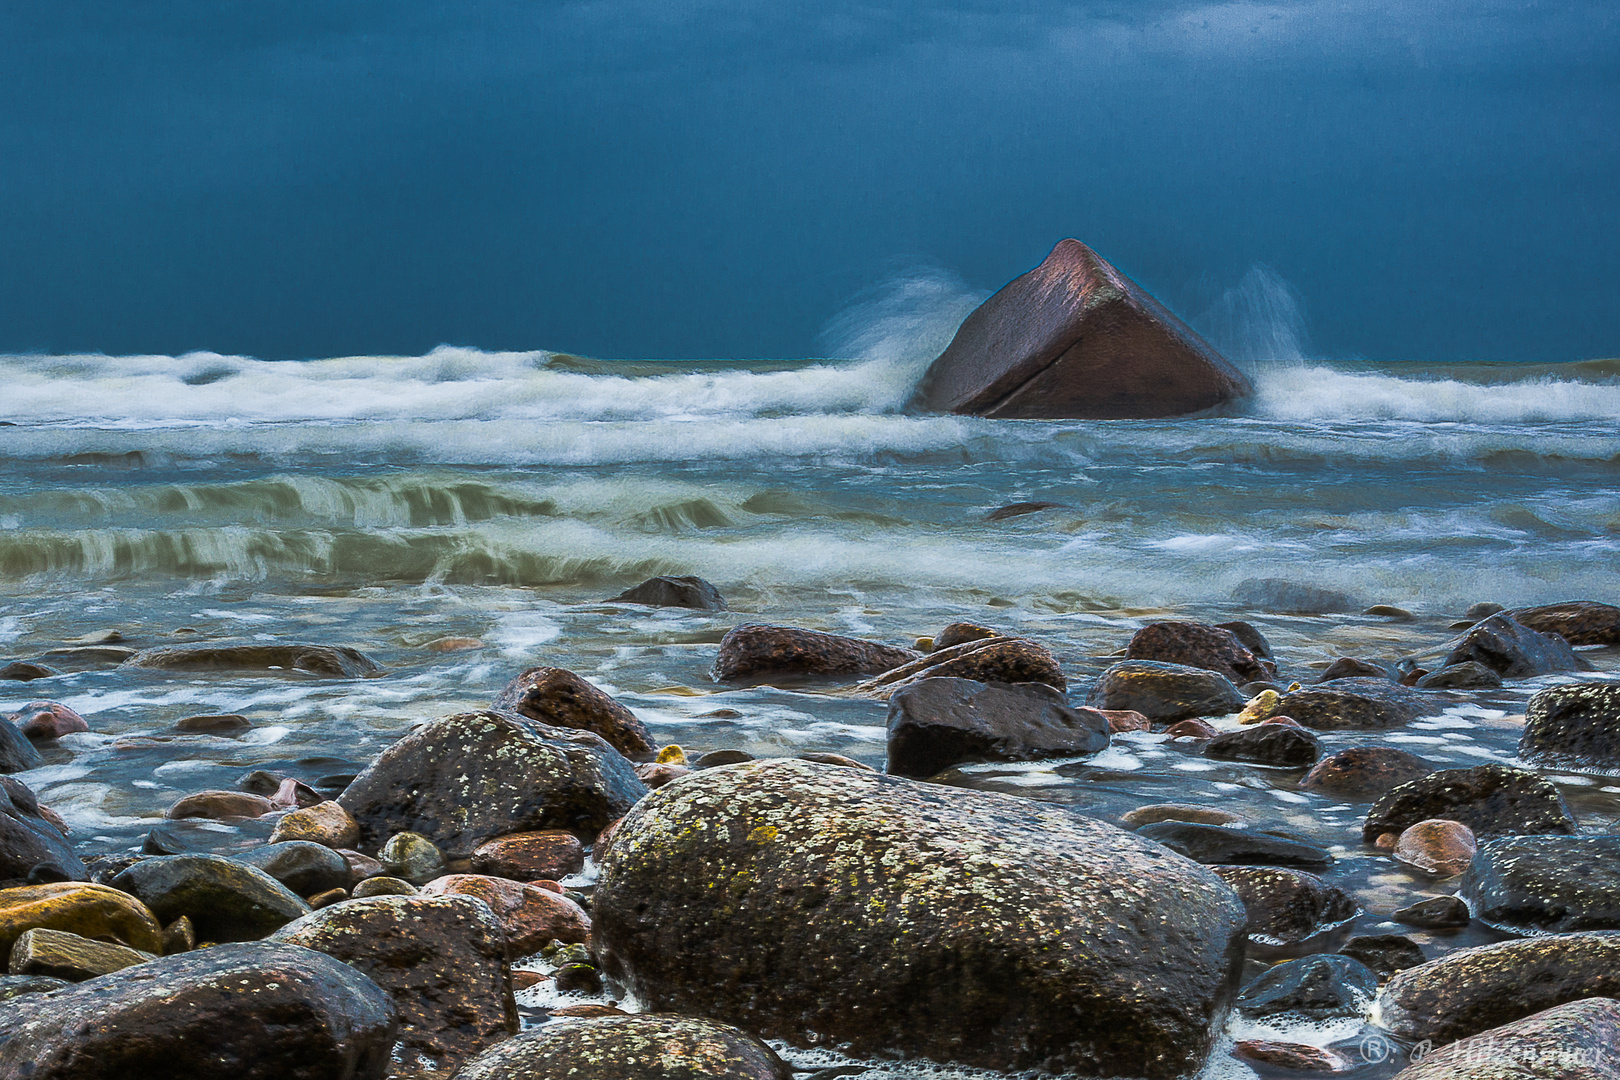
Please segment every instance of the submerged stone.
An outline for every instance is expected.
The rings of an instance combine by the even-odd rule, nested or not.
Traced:
[[[823,676],[838,675],[876,675],[916,660],[917,652],[868,641],[806,629],[758,624],[747,624],[733,628],[723,637],[711,673],[716,682],[754,680],[778,674]]]
[[[726,602],[714,585],[702,578],[694,576],[659,576],[647,580],[612,598],[612,602],[631,603],[649,606],[671,607],[713,611],[728,611]]]
[[[128,658],[121,666],[170,670],[244,670],[267,671],[275,669],[327,676],[354,678],[380,674],[382,667],[354,648],[308,644],[255,643],[163,647],[145,650]]]
[[[1064,694],[1045,684],[990,685],[966,679],[928,678],[910,685],[890,696],[887,723],[887,770],[890,774],[922,778],[931,776],[953,765],[973,761],[1019,761],[1094,753],[1109,746],[1108,721],[1094,710],[1069,708]]]
[[[712,1017],[803,1046],[832,1040],[855,1048],[1002,1069],[1030,1068],[1164,1079],[1197,1071],[1220,1027],[1240,961],[1245,915],[1238,897],[1210,872],[1161,847],[1098,821],[1034,801],[914,782],[858,770],[780,759],[699,772],[648,797],[625,817],[604,856],[593,901],[594,939],[605,970],[655,1009]],[[671,949],[670,941],[702,942],[701,949]]]

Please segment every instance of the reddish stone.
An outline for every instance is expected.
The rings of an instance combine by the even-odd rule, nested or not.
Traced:
[[[1136,632],[1127,649],[1126,659],[1147,660],[1179,664],[1218,672],[1238,686],[1271,678],[1275,671],[1251,652],[1231,630],[1194,622],[1166,621],[1151,624]]]
[[[526,882],[530,886],[561,894],[565,892],[561,884],[555,880],[545,879],[537,879]]]
[[[636,774],[649,789],[659,788],[693,771],[688,766],[669,763],[648,763],[635,765]]]
[[[1334,1051],[1305,1044],[1297,1044],[1260,1040],[1246,1040],[1235,1043],[1233,1053],[1237,1057],[1264,1064],[1300,1071],[1340,1072],[1350,1069],[1353,1065],[1348,1059]]]
[[[1151,721],[1144,715],[1133,710],[1095,710],[1105,717],[1108,722],[1110,731],[1115,734],[1123,732],[1151,730]]]
[[[1292,718],[1284,715],[1279,714],[1262,721],[1259,726],[1272,725],[1285,726],[1303,730],[1303,726]]]
[[[509,712],[552,726],[594,732],[621,753],[630,756],[650,754],[656,749],[644,725],[629,709],[580,676],[565,669],[541,666],[526,670],[505,687],[492,704],[495,710]]]
[[[519,992],[551,980],[551,976],[539,972],[524,970],[512,970],[511,975],[511,984],[514,992]]]
[[[326,800],[310,786],[293,778],[287,778],[282,781],[273,795],[269,796],[271,802],[278,808],[293,809],[311,807]]]
[[[733,628],[723,637],[711,674],[718,681],[750,680],[777,674],[812,675],[876,675],[899,667],[919,658],[916,652],[879,643],[806,629],[758,624],[747,624]]]
[[[89,724],[77,712],[65,705],[52,701],[35,701],[27,704],[17,713],[11,715],[9,719],[18,726],[22,733],[32,741],[45,741],[57,739],[66,734],[90,731]]]
[[[1393,847],[1393,855],[1396,860],[1441,877],[1463,873],[1477,850],[1477,842],[1472,830],[1462,823],[1447,819],[1431,819],[1414,824],[1403,831]]]
[[[200,818],[214,820],[227,820],[259,817],[278,809],[269,799],[244,792],[217,790],[210,790],[184,797],[167,809],[165,816],[170,819]]]
[[[511,834],[495,838],[481,845],[472,853],[471,866],[474,873],[523,881],[538,878],[557,880],[579,872],[584,866],[584,849],[577,837],[563,830],[541,830]]]
[[[1205,410],[1250,392],[1247,379],[1196,333],[1123,274],[1078,240],[1064,239],[1039,267],[1017,278],[984,303],[962,323],[949,347],[931,364],[910,403],[914,409],[994,417],[1111,419],[1178,416]]]
[[[1194,719],[1188,719],[1180,721],[1166,729],[1165,734],[1170,739],[1184,738],[1209,739],[1214,738],[1218,733],[1212,726],[1202,720]]]
[[[589,937],[590,919],[580,906],[564,896],[508,879],[481,875],[462,874],[442,877],[425,884],[420,891],[427,895],[468,895],[486,901],[506,932],[508,953],[513,958],[531,955],[554,939],[568,943],[585,942]]]

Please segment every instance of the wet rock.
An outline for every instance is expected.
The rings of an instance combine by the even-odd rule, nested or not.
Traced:
[[[1414,618],[1413,612],[1393,605],[1380,604],[1369,607],[1361,613],[1365,616],[1370,616],[1387,618],[1396,621],[1409,621]]]
[[[1351,677],[1283,694],[1279,702],[1279,712],[1292,717],[1304,726],[1319,730],[1360,729],[1380,729],[1402,727],[1423,716],[1442,712],[1445,703],[1404,688],[1384,678]]]
[[[1247,621],[1235,620],[1216,624],[1217,628],[1227,630],[1234,634],[1243,645],[1255,656],[1263,660],[1274,660],[1274,654],[1271,645],[1260,630]]]
[[[197,945],[195,930],[189,918],[182,916],[163,928],[162,937],[162,955],[174,955],[195,949]]]
[[[1214,872],[1238,893],[1248,914],[1248,935],[1256,942],[1267,945],[1283,945],[1301,942],[1352,919],[1359,910],[1355,900],[1343,890],[1309,873],[1277,867],[1222,865],[1213,867]]]
[[[714,585],[697,576],[659,576],[647,580],[613,598],[611,602],[631,603],[649,606],[670,607],[712,611],[729,611],[726,602]]]
[[[999,1069],[1027,1068],[1166,1078],[1197,1070],[1218,1031],[1240,958],[1245,914],[1236,896],[1208,871],[1101,822],[1025,799],[924,784],[860,771],[779,759],[702,772],[651,795],[628,814],[600,863],[593,905],[596,947],[605,971],[654,1008],[715,1017],[801,1046],[826,1041]],[[701,950],[671,950],[670,941],[702,941]]]
[[[1108,667],[1098,678],[1085,701],[1088,706],[1103,710],[1134,710],[1158,722],[1172,722],[1195,717],[1224,715],[1239,712],[1247,702],[1229,680],[1218,674],[1203,669],[1159,662],[1129,660]]]
[[[23,681],[31,681],[51,677],[61,673],[57,670],[40,664],[24,661],[16,661],[0,666],[0,680]]]
[[[1557,634],[1572,646],[1595,645],[1620,645],[1620,607],[1591,601],[1573,601],[1562,603],[1519,609],[1509,613],[1513,620],[1530,629],[1545,634]]]
[[[1475,917],[1488,925],[1510,933],[1524,934],[1620,929],[1620,835],[1595,836],[1512,836],[1489,841],[1480,847],[1460,885],[1458,894],[1467,900]]]
[[[1013,503],[990,510],[985,516],[986,521],[995,522],[1028,515],[1055,508],[1063,508],[1066,504],[1038,501]]]
[[[368,978],[337,960],[293,946],[254,943],[222,946],[155,960],[107,975],[73,989],[12,999],[0,1014],[0,1075],[45,1080],[130,1080],[149,1077],[182,1077],[194,1080],[383,1080],[399,1025],[391,999]]]
[[[113,943],[93,940],[65,931],[37,928],[26,931],[18,937],[10,952],[9,971],[12,975],[46,976],[73,982],[79,982],[154,959],[154,955]]]
[[[656,747],[642,722],[626,707],[580,676],[565,669],[541,666],[529,669],[510,682],[495,699],[493,709],[519,715],[551,727],[588,731],[600,736],[623,755],[638,756],[652,753]]]
[[[384,874],[385,870],[378,860],[352,849],[344,848],[334,848],[343,857],[349,869],[352,880],[357,881]]]
[[[255,643],[165,647],[143,650],[123,662],[123,667],[197,671],[206,670],[266,671],[276,669],[333,677],[358,678],[382,673],[382,667],[356,649],[312,644]]]
[[[816,763],[873,771],[871,766],[851,758],[837,754],[812,752],[796,755],[801,760]]]
[[[1152,721],[1140,713],[1130,710],[1092,710],[1103,716],[1108,722],[1109,731],[1115,734],[1134,731],[1151,731]]]
[[[1193,622],[1165,621],[1150,624],[1135,633],[1127,648],[1127,660],[1157,661],[1215,671],[1236,685],[1271,678],[1275,673],[1275,665],[1268,666],[1252,653],[1231,630]]]
[[[1378,992],[1377,975],[1362,963],[1348,956],[1319,954],[1282,963],[1272,968],[1244,987],[1237,998],[1236,1007],[1239,1013],[1254,1019],[1266,1019],[1286,1016],[1317,1020],[1361,1015]]]
[[[945,650],[967,642],[1005,636],[1002,632],[977,624],[965,622],[957,622],[947,625],[933,640],[933,651]]]
[[[1352,799],[1375,799],[1404,783],[1426,776],[1435,770],[1433,765],[1406,751],[1386,746],[1362,746],[1340,751],[1321,759],[1300,782],[1300,788]]]
[[[1137,829],[1137,835],[1150,839],[1200,863],[1298,867],[1322,867],[1334,861],[1331,853],[1312,844],[1259,832],[1180,821],[1166,821]]]
[[[1346,1071],[1354,1067],[1348,1059],[1335,1051],[1306,1044],[1285,1043],[1267,1040],[1244,1040],[1234,1043],[1233,1055],[1245,1060],[1294,1071],[1315,1072],[1333,1072]]]
[[[1490,616],[1506,610],[1503,605],[1492,602],[1479,602],[1470,606],[1464,613],[1464,617],[1470,625]]]
[[[163,924],[184,915],[190,919],[203,940],[217,942],[239,942],[259,939],[311,910],[305,901],[262,870],[231,859],[210,855],[178,855],[147,859],[132,865],[112,879],[113,886],[138,898]]]
[[[559,880],[580,872],[584,865],[584,849],[578,838],[563,830],[542,830],[498,837],[474,849],[471,857],[473,871],[478,874],[528,881],[540,878]]]
[[[1020,761],[1095,753],[1110,744],[1107,718],[1092,709],[1071,709],[1062,693],[1045,684],[990,685],[966,679],[929,678],[908,685],[890,696],[887,723],[887,773],[923,779],[959,763],[977,761]]]
[[[1420,946],[1410,938],[1400,934],[1382,934],[1378,935],[1354,935],[1339,950],[1339,954],[1355,959],[1373,971],[1382,981],[1394,973],[1426,962],[1426,958]]]
[[[1145,825],[1165,821],[1185,821],[1216,825],[1243,822],[1238,814],[1217,807],[1178,803],[1148,804],[1132,810],[1121,816],[1121,823],[1125,828],[1135,829]]]
[[[1237,718],[1238,725],[1246,726],[1264,722],[1274,716],[1279,715],[1281,704],[1281,695],[1277,690],[1262,689],[1247,701]],[[1253,686],[1258,684],[1251,683],[1246,685]]]
[[[1426,899],[1396,911],[1392,918],[1408,925],[1431,929],[1447,929],[1467,926],[1472,919],[1466,903],[1456,896],[1442,896]]]
[[[176,722],[175,730],[184,733],[226,735],[238,734],[251,729],[253,725],[246,717],[238,714],[199,714],[185,717]]]
[[[1460,950],[1394,975],[1378,998],[1379,1024],[1404,1040],[1429,1040],[1437,1044],[1453,1042],[1563,1004],[1588,998],[1620,996],[1620,931],[1551,935]]]
[[[573,1080],[790,1080],[794,1072],[767,1046],[738,1028],[694,1017],[646,1014],[567,1019],[510,1039],[465,1065],[456,1080],[550,1080],[567,1077]]]
[[[1620,1076],[1620,1002],[1603,998],[1567,1003],[1428,1052],[1422,1059],[1398,1074],[1401,1080],[1617,1080]]]
[[[634,768],[637,776],[649,789],[657,789],[693,771],[688,766],[663,763],[650,763],[648,764],[636,764]]]
[[[694,767],[701,770],[756,760],[752,754],[736,749],[722,749],[703,754],[694,763]]]
[[[1575,833],[1576,823],[1555,786],[1533,772],[1491,763],[1470,769],[1441,770],[1398,786],[1379,799],[1369,812],[1363,828],[1363,840],[1371,841],[1384,832],[1400,833],[1418,822],[1441,817],[1465,824],[1480,838],[1510,835]]]
[[[294,778],[284,778],[273,795],[269,796],[273,805],[280,809],[309,808],[325,800],[314,788]]]
[[[1238,584],[1231,597],[1238,606],[1253,610],[1285,614],[1323,614],[1352,612],[1363,606],[1351,596],[1337,590],[1281,579],[1251,579]]]
[[[196,849],[191,838],[172,825],[160,825],[149,831],[143,841],[141,850],[144,855],[170,855],[194,853]]]
[[[164,816],[172,820],[192,818],[224,821],[259,817],[276,810],[275,804],[265,797],[237,791],[210,790],[183,797],[168,808]]]
[[[1308,731],[1268,721],[1261,725],[1221,734],[1210,740],[1203,749],[1203,756],[1217,760],[1238,761],[1284,768],[1308,768],[1322,755],[1321,739]]]
[[[1506,678],[1521,679],[1560,672],[1590,670],[1590,664],[1573,652],[1569,644],[1562,637],[1537,632],[1522,625],[1504,613],[1490,616],[1471,627],[1444,660],[1442,668],[1471,661],[1479,663]]]
[[[341,794],[339,802],[361,826],[361,850],[369,850],[397,832],[414,831],[429,837],[450,858],[466,858],[485,841],[515,832],[561,827],[589,835],[623,813],[648,791],[627,760],[598,736],[588,732],[546,726],[512,714],[485,711],[458,714],[437,720],[396,741]]]
[[[1165,729],[1164,735],[1170,740],[1182,738],[1198,739],[1202,740],[1215,738],[1219,733],[1214,727],[1199,719],[1189,719],[1176,722]]]
[[[25,771],[40,767],[45,761],[33,744],[16,724],[0,721],[0,773],[11,773]]]
[[[283,816],[277,823],[268,841],[273,844],[294,841],[308,841],[334,848],[352,848],[360,842],[361,832],[358,822],[339,802],[328,800],[310,807],[298,809]]]
[[[711,673],[714,680],[724,682],[761,679],[774,675],[875,675],[909,663],[919,657],[915,652],[878,643],[805,629],[745,623],[729,631],[722,640]]]
[[[74,710],[63,704],[51,701],[37,701],[28,703],[18,712],[8,717],[29,740],[35,742],[44,742],[58,739],[64,735],[90,731],[87,721]]]
[[[277,792],[286,777],[280,773],[256,768],[240,776],[235,783],[236,789],[244,792],[269,798]]]
[[[1500,688],[1503,684],[1501,676],[1491,669],[1476,661],[1468,661],[1463,663],[1452,665],[1419,677],[1413,685],[1418,689],[1425,690],[1460,689],[1487,689]]]
[[[946,350],[930,365],[911,400],[912,409],[992,417],[1105,419],[1180,416],[1205,410],[1251,392],[1246,378],[1201,338],[1144,291],[1077,239],[1061,240],[1039,267],[1013,280],[966,318]]]
[[[1396,860],[1435,875],[1450,876],[1462,873],[1468,866],[1476,851],[1477,843],[1472,830],[1460,822],[1446,819],[1432,819],[1415,823],[1401,832],[1392,852]]]
[[[442,874],[446,865],[444,853],[426,837],[418,833],[407,831],[391,836],[378,853],[378,860],[388,874],[420,885]]]
[[[1526,722],[1517,751],[1522,759],[1543,764],[1620,770],[1620,686],[1608,682],[1556,686],[1537,692],[1527,704]]]
[[[1318,684],[1349,678],[1392,679],[1391,671],[1383,665],[1351,657],[1340,657],[1331,663],[1316,680]]]
[[[30,789],[12,777],[0,777],[0,881],[24,879],[38,866],[53,872],[62,880],[84,880],[87,876],[84,865],[55,824],[46,817]]]
[[[368,878],[356,884],[351,895],[356,898],[396,895],[406,896],[414,895],[419,891],[416,886],[402,879],[384,875]]]
[[[18,887],[0,890],[0,956],[8,955],[16,940],[28,930],[39,928],[63,930],[88,938],[111,938],[146,952],[158,952],[161,947],[161,927],[151,912],[135,898],[117,889],[91,883],[63,882]]]
[[[574,900],[545,889],[506,879],[472,874],[455,874],[435,879],[421,888],[421,895],[473,897],[487,904],[503,928],[509,955],[514,959],[533,954],[550,941],[583,942],[589,939],[591,920]]]
[[[967,642],[950,648],[937,650],[922,658],[884,673],[855,687],[853,692],[886,700],[894,693],[928,679],[955,678],[987,683],[1018,684],[1034,683],[1048,685],[1060,691],[1067,689],[1067,682],[1054,656],[1043,645],[1021,638],[998,637]]]
[[[405,1051],[393,1077],[448,1077],[465,1060],[518,1032],[518,1018],[510,987],[505,932],[486,904],[467,896],[373,896],[318,910],[278,930],[270,940],[308,948],[340,960],[368,976],[392,998],[402,1023],[401,1036]]]
[[[0,1004],[6,1003],[15,998],[28,994],[38,994],[66,988],[73,985],[66,980],[44,976],[6,976],[0,976]]]
[[[262,870],[300,896],[308,897],[334,889],[347,889],[354,880],[348,863],[342,855],[329,847],[309,841],[285,841],[262,846],[235,856],[236,860]]]

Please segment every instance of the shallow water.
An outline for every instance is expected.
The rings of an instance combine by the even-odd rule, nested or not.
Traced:
[[[741,621],[779,622],[908,644],[962,618],[1037,638],[1058,654],[1078,698],[1144,623],[1166,616],[1253,620],[1275,645],[1284,679],[1309,679],[1339,655],[1385,660],[1438,648],[1468,604],[1614,599],[1620,508],[1620,371],[1613,362],[1543,367],[1291,363],[1256,368],[1257,396],[1230,415],[1171,421],[1032,422],[908,416],[901,409],[931,347],[873,349],[855,362],[614,364],[543,353],[497,354],[445,348],[423,357],[276,363],[224,357],[1,357],[0,496],[0,659],[39,658],[65,673],[33,683],[0,683],[0,712],[50,697],[87,716],[93,733],[68,736],[24,780],[65,817],[87,854],[130,849],[177,798],[267,767],[335,787],[416,722],[486,703],[518,671],[541,662],[578,670],[634,708],[660,742],[769,755],[831,750],[882,767],[885,707],[824,684],[728,689],[707,678],[720,636]],[[1339,856],[1325,876],[1351,888],[1367,913],[1336,933],[1399,931],[1382,919],[1420,894],[1450,891],[1358,843],[1365,808],[1294,790],[1299,773],[1207,761],[1155,735],[1128,734],[1092,759],[959,768],[946,782],[1068,804],[1109,819],[1151,801],[1205,801],[1310,835]],[[141,671],[51,649],[109,627],[131,648],[225,638],[353,644],[387,668],[377,679]],[[1455,698],[1445,713],[1381,737],[1327,733],[1328,751],[1373,740],[1400,746],[1447,767],[1512,760],[1528,694],[1555,678]],[[642,608],[603,600],[654,573],[698,574],[716,583],[734,609],[721,615]],[[1620,817],[1620,777],[1555,775],[1587,830],[1610,831]],[[1345,593],[1339,614],[1286,614],[1270,578]],[[243,712],[255,727],[240,739],[175,733],[175,720],[202,712]],[[224,851],[261,843],[270,825],[183,825],[198,845]],[[1432,955],[1492,937],[1478,927],[1459,934],[1413,934]],[[1289,1037],[1355,1048],[1366,1032],[1354,1025]],[[1620,678],[1620,652],[1588,649],[1599,678]],[[1410,621],[1354,614],[1376,602],[1413,610]],[[1056,506],[992,521],[995,508],[1038,500]],[[1395,1059],[1365,1066],[1367,1076],[1393,1072]]]

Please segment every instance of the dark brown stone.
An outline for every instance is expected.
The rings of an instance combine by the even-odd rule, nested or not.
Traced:
[[[1006,636],[999,631],[977,624],[965,622],[957,622],[948,625],[934,638],[932,651],[939,651],[971,641]]]
[[[1167,728],[1164,733],[1171,740],[1182,738],[1187,738],[1204,740],[1214,738],[1218,734],[1218,730],[1202,720],[1194,718],[1176,722]]]
[[[1527,761],[1543,764],[1605,769],[1620,768],[1620,686],[1610,683],[1588,683],[1556,686],[1537,692],[1526,706],[1526,723],[1518,747],[1519,756]]]
[[[175,723],[176,731],[188,733],[223,734],[234,734],[252,729],[252,724],[247,718],[238,714],[199,714],[185,717]]]
[[[1218,735],[1207,743],[1203,750],[1204,756],[1216,760],[1238,761],[1284,768],[1309,768],[1322,754],[1322,744],[1318,737],[1300,727],[1275,723],[1274,719],[1261,724]]]
[[[1435,1049],[1398,1075],[1401,1080],[1620,1080],[1620,1002],[1604,998],[1567,1003]]]
[[[1443,661],[1442,668],[1473,661],[1480,663],[1506,678],[1520,679],[1561,672],[1591,670],[1591,665],[1575,653],[1563,637],[1538,632],[1520,624],[1504,612],[1489,617],[1472,626]]]
[[[1349,678],[1391,679],[1391,671],[1382,665],[1352,657],[1340,657],[1327,667],[1317,679],[1318,684]]]
[[[496,698],[492,706],[495,710],[514,713],[550,726],[594,732],[623,754],[633,756],[650,754],[657,749],[644,725],[629,709],[577,674],[565,669],[541,666],[529,669],[511,681]]]
[[[1458,889],[1478,921],[1512,934],[1562,933],[1591,930],[1620,930],[1620,835],[1508,836],[1484,842],[1468,866]]]
[[[1249,650],[1231,630],[1193,622],[1165,621],[1150,624],[1135,633],[1127,649],[1127,659],[1158,661],[1215,671],[1237,685],[1272,678],[1276,667],[1264,663]]]
[[[689,766],[670,763],[642,763],[635,765],[636,774],[649,789],[657,789],[693,771]]]
[[[1351,936],[1339,950],[1339,954],[1350,957],[1365,965],[1383,981],[1396,972],[1420,965],[1427,960],[1421,947],[1410,938],[1399,934],[1369,934]]]
[[[628,761],[594,733],[544,725],[514,714],[484,711],[452,715],[419,728],[390,746],[342,794],[338,801],[360,827],[359,850],[372,851],[398,832],[413,831],[428,837],[450,858],[466,858],[485,841],[515,832],[561,827],[589,835],[623,813],[648,791]],[[313,814],[317,807],[294,813]]]
[[[989,684],[966,679],[932,677],[908,684],[890,695],[887,719],[887,773],[924,779],[960,763],[978,761],[1019,761],[1094,753],[1109,746],[1109,720],[1094,709],[1070,709],[1063,694],[1043,683]]]
[[[1503,765],[1490,764],[1468,769],[1440,770],[1400,785],[1379,799],[1370,810],[1363,828],[1363,838],[1370,842],[1386,831],[1399,833],[1419,822],[1440,817],[1463,823],[1479,838],[1509,835],[1576,833],[1576,823],[1557,788],[1535,773]]]
[[[649,606],[671,607],[715,611],[728,611],[726,602],[714,585],[697,576],[661,576],[649,579],[613,598],[611,602],[632,603]]]
[[[700,1018],[652,1014],[624,1015],[616,1009],[553,1023],[511,1039],[468,1063],[457,1076],[457,1080],[646,1080],[790,1080],[794,1073],[769,1047],[739,1029]]]
[[[722,639],[712,671],[713,678],[718,681],[752,680],[777,675],[877,675],[918,659],[919,653],[878,643],[805,629],[757,624],[746,624],[730,630]]]
[[[1049,502],[1035,501],[1009,504],[992,510],[986,514],[985,520],[992,522],[1000,521],[1028,515],[1055,508],[1061,508],[1063,504]]]
[[[1520,625],[1539,632],[1557,634],[1573,646],[1590,645],[1620,645],[1620,607],[1593,601],[1572,601],[1562,603],[1519,609],[1508,613]]]
[[[401,1038],[406,1051],[392,1075],[397,1078],[441,1078],[450,1076],[463,1061],[518,1032],[518,1018],[510,986],[505,933],[487,905],[468,897],[392,895],[363,898],[320,909],[278,930],[270,940],[311,949],[345,962],[367,976],[392,997],[402,1022]]]
[[[0,774],[25,771],[39,767],[44,763],[44,759],[38,750],[16,724],[0,719]]]
[[[1206,342],[1128,278],[1076,239],[1061,240],[1040,266],[1014,280],[967,317],[947,349],[929,367],[910,404],[919,410],[1009,418],[1075,418],[1102,419],[1179,416],[1206,410],[1249,392],[1248,380]]]
[[[1004,1070],[1031,1068],[1165,1079],[1196,1072],[1213,1044],[1234,989],[1243,943],[1244,912],[1236,895],[1207,870],[1103,822],[1031,800],[910,781],[857,770],[778,759],[701,772],[649,796],[628,814],[604,857],[593,901],[594,941],[605,972],[654,1009],[711,1017],[798,1045],[847,1044],[856,1052],[875,1050]]]
[[[264,643],[163,647],[141,651],[128,659],[120,666],[169,670],[248,670],[265,671],[276,669],[326,676],[355,678],[379,674],[383,668],[354,648],[306,644],[286,644]]]
[[[1465,902],[1455,896],[1440,896],[1423,900],[1395,912],[1393,918],[1408,925],[1431,929],[1449,929],[1467,926],[1471,920],[1471,915]]]
[[[35,663],[24,661],[16,661],[0,666],[0,680],[23,681],[32,681],[50,677],[60,674],[57,670]]]
[[[373,982],[354,968],[319,953],[289,945],[253,943],[220,946],[149,961],[68,989],[13,998],[0,1011],[0,1076],[48,1080],[290,1080],[384,1080],[399,1026],[393,1001]]]
[[[1248,914],[1248,935],[1264,945],[1287,945],[1304,941],[1353,918],[1359,910],[1355,900],[1343,890],[1303,871],[1279,867],[1223,865],[1212,870],[1238,893]]]
[[[553,940],[574,943],[589,940],[591,921],[579,905],[567,897],[546,889],[502,878],[472,874],[453,874],[435,879],[422,887],[421,896],[466,896],[478,899],[489,907],[505,932],[506,947],[510,958],[517,959],[534,953]]]
[[[1245,699],[1225,676],[1205,669],[1153,661],[1129,660],[1111,666],[1100,675],[1086,699],[1086,705],[1101,710],[1134,710],[1159,723],[1206,716],[1220,716],[1239,712],[1245,706]]]
[[[475,873],[525,881],[541,878],[558,880],[580,872],[584,864],[584,849],[578,838],[564,830],[542,830],[500,836],[481,845],[472,852],[471,860]]]
[[[0,881],[18,881],[28,878],[37,867],[47,868],[59,880],[86,880],[85,866],[65,837],[45,815],[30,788],[10,777],[0,777]]]
[[[212,820],[228,820],[260,817],[277,809],[276,805],[268,798],[241,791],[214,790],[196,793],[182,798],[168,808],[164,817],[174,820],[193,818],[200,818]]]
[[[1560,1005],[1593,997],[1620,998],[1620,930],[1550,935],[1455,951],[1430,962],[1399,972],[1389,980],[1379,997],[1380,1023],[1400,1038],[1442,1044],[1462,1039]]]
[[[1319,730],[1358,729],[1381,729],[1401,727],[1422,716],[1441,712],[1447,702],[1402,687],[1386,678],[1346,677],[1281,695],[1277,711],[1293,718],[1304,726]]]
[[[885,700],[901,689],[932,678],[952,678],[987,683],[1015,684],[1026,683],[1044,684],[1060,691],[1066,690],[1067,682],[1055,657],[1042,645],[1022,638],[996,637],[971,641],[934,652],[886,672],[855,687],[854,692]]]
[[[1300,788],[1352,799],[1376,799],[1399,785],[1434,772],[1434,766],[1410,752],[1386,746],[1362,746],[1340,751],[1319,760],[1300,782]]]
[[[1353,1067],[1349,1060],[1335,1051],[1306,1044],[1297,1044],[1265,1040],[1242,1040],[1234,1044],[1233,1053],[1240,1058],[1262,1064],[1295,1071],[1328,1072],[1347,1071]]]

